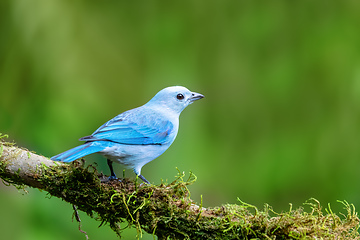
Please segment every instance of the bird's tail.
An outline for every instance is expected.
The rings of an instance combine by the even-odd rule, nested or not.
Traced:
[[[89,142],[71,149],[52,157],[51,156],[51,160],[66,162],[71,162],[75,160],[90,154],[98,152],[104,150],[107,146],[108,148],[108,144],[102,144],[102,142]]]

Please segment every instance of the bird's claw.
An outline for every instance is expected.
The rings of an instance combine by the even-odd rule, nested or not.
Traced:
[[[102,176],[101,178],[100,176],[100,181],[101,183],[105,183],[116,180],[117,181],[121,182],[122,180],[116,177],[117,176],[113,176],[105,177],[107,176]]]
[[[109,176],[108,179],[109,181],[118,180],[120,180],[115,176]]]

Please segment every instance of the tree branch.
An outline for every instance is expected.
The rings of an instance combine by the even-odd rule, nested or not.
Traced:
[[[19,188],[26,186],[42,189],[76,206],[79,210],[83,211],[103,224],[108,223],[115,232],[120,235],[120,224],[126,222],[137,229],[139,237],[143,231],[156,235],[161,239],[246,239],[254,238],[281,239],[311,237],[312,238],[359,239],[358,229],[359,221],[353,205],[343,201],[346,210],[345,217],[340,218],[329,210],[330,214],[323,214],[319,202],[313,199],[305,204],[311,207],[311,212],[307,213],[301,208],[277,214],[267,204],[262,212],[254,206],[240,201],[239,205],[225,205],[213,208],[204,208],[195,204],[191,199],[187,186],[195,182],[196,178],[191,172],[188,179],[184,181],[184,175],[179,172],[178,178],[169,185],[162,184],[159,186],[138,184],[126,179],[101,183],[100,178],[102,177],[93,166],[84,167],[83,161],[77,161],[71,164],[66,164],[52,161],[47,158],[17,147],[0,140],[0,177],[5,181],[14,185]]]

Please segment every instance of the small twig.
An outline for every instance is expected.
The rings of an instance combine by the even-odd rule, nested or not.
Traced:
[[[84,234],[85,234],[85,236],[87,240],[89,239],[87,233],[81,229],[82,225],[81,226],[81,221],[76,205],[71,205],[73,206],[74,214],[76,220],[79,224],[79,231]]]

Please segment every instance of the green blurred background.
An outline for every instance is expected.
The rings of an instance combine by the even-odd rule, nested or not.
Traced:
[[[267,202],[278,212],[289,210],[289,202],[297,207],[312,196],[325,204],[330,203],[334,211],[341,211],[342,207],[336,200],[347,200],[360,209],[360,195],[358,191],[360,162],[360,1],[142,1],[75,1],[5,0],[0,3],[0,132],[8,134],[17,144],[49,157],[80,144],[76,139],[90,134],[99,126],[121,112],[144,104],[160,89],[173,85],[183,85],[194,91],[204,94],[206,98],[192,105],[181,114],[179,136],[167,152],[143,168],[142,174],[153,183],[159,184],[162,179],[172,181],[177,173],[176,167],[187,173],[192,170],[198,178],[196,184],[190,187],[193,199],[199,202],[202,194],[205,207],[211,207],[226,203],[236,203],[237,197],[260,208]],[[15,240],[46,239],[86,239],[77,229],[77,223],[71,221],[72,206],[55,198],[48,199],[46,193],[30,189],[28,195],[11,187],[0,185],[0,231],[2,236]],[[99,223],[82,214],[83,227],[91,239],[116,239],[116,235],[107,227],[98,228]],[[92,156],[88,162],[98,162],[98,170],[108,174],[108,169],[102,156]],[[124,230],[124,239],[135,239],[136,230]],[[116,171],[121,175],[122,167],[116,164]],[[125,175],[134,178],[134,174],[128,170]],[[151,235],[144,234],[144,239],[153,239]]]

